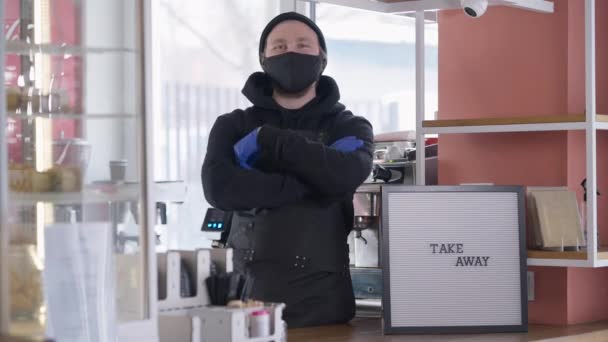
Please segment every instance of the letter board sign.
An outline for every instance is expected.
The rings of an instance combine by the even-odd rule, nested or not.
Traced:
[[[382,191],[382,262],[384,283],[383,304],[384,332],[388,334],[407,333],[459,333],[514,332],[527,331],[527,309],[524,193],[522,187],[470,186],[383,186]]]

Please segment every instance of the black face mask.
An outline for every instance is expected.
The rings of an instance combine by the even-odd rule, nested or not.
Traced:
[[[270,77],[273,81],[275,85],[280,90],[286,93],[297,93],[303,91],[313,83],[318,80],[324,66],[323,57],[320,55],[311,55],[292,52],[289,52],[275,56],[265,58],[262,65],[264,70]]]

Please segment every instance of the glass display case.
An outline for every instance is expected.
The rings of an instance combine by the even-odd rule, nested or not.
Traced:
[[[152,217],[147,146],[149,121],[144,82],[149,69],[144,66],[146,46],[150,44],[143,28],[149,24],[149,2],[140,0],[0,0],[4,29],[1,52],[4,66],[1,147],[0,202],[1,206],[0,247],[0,334],[53,338],[62,341],[94,341],[127,340],[156,340],[155,274],[154,235],[148,228]]]

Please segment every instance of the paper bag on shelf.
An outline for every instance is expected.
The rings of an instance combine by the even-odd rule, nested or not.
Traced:
[[[565,189],[560,190],[530,191],[529,204],[532,225],[539,247],[550,249],[557,249],[584,246],[586,243],[580,223],[580,218],[576,196],[574,192]]]
[[[526,207],[527,219],[526,224],[528,228],[528,234],[527,238],[530,243],[528,247],[538,249],[543,247],[542,239],[538,219],[538,215],[534,197],[533,194],[539,191],[566,191],[569,189],[566,187],[558,187],[536,186],[528,186],[526,190]]]

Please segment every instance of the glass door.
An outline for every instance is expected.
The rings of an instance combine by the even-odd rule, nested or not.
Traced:
[[[20,336],[45,336],[68,341],[107,341],[117,335],[121,323],[143,321],[150,317],[148,284],[145,185],[143,75],[142,0],[7,0],[3,2],[4,18],[4,90],[6,95],[4,148],[8,165],[1,164],[8,184],[5,197],[7,216],[2,219],[5,240],[2,258],[8,259],[3,272],[9,300],[8,304],[8,333]]]

